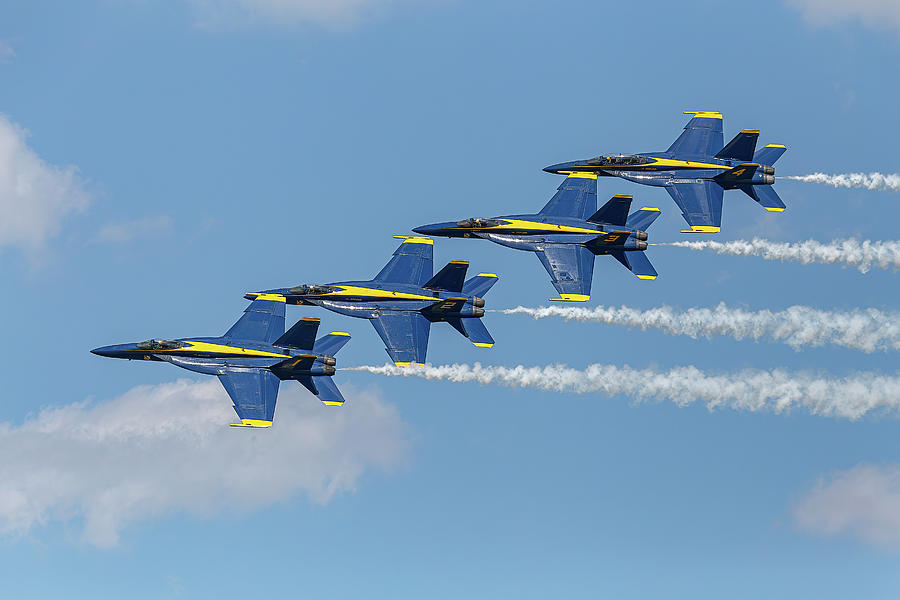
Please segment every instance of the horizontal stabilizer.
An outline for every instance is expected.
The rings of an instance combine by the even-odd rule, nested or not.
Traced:
[[[777,160],[786,152],[786,147],[781,144],[769,144],[756,152],[752,161],[764,165],[774,165]]]
[[[632,229],[645,230],[662,214],[658,208],[648,207],[642,207],[642,208],[628,216],[628,217],[624,225]]]
[[[775,191],[771,186],[755,186],[743,185],[738,187],[767,210],[773,212],[783,212],[786,208],[786,206]]]
[[[643,251],[613,251],[611,253],[621,264],[634,273],[638,278],[651,280],[656,278],[658,274]]]
[[[608,201],[586,221],[596,223],[608,223],[614,225],[625,225],[627,217],[632,201],[633,196],[617,194]]]
[[[312,349],[320,322],[320,318],[303,317],[294,324],[291,328],[275,341],[273,345],[281,347],[286,347],[307,350]]]
[[[450,262],[446,265],[422,287],[429,289],[440,290],[456,293],[461,292],[464,282],[466,273],[469,265],[468,261],[459,261],[455,260]]]
[[[715,158],[740,160],[746,162],[752,161],[759,135],[759,130],[744,130],[739,133],[715,155]]]
[[[475,346],[482,347],[492,347],[495,342],[480,318],[469,318],[465,319],[453,319],[448,321],[453,327],[472,342]]]
[[[327,335],[317,340],[313,347],[313,353],[320,355],[327,355],[334,356],[344,345],[350,341],[351,337],[349,333],[343,332],[332,332]]]
[[[483,273],[479,273],[478,275],[466,281],[461,290],[464,295],[469,296],[476,296],[483,297],[498,280],[497,274]]]
[[[756,171],[760,166],[758,163],[743,163],[714,177],[715,181],[722,185],[728,186],[730,184],[742,181],[750,181]]]
[[[317,391],[313,391],[306,383],[302,382],[307,388],[314,393],[323,404],[333,406],[339,406],[344,404],[345,400],[340,391],[335,384],[330,376],[324,377],[317,377],[314,384],[313,384]]]

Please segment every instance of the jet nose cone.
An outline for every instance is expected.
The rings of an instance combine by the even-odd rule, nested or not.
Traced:
[[[90,353],[100,356],[114,358],[119,358],[124,356],[127,350],[134,348],[134,345],[113,345],[111,346],[106,346],[93,349]]]
[[[543,171],[550,173],[558,173],[566,167],[569,163],[557,163],[543,168]]]
[[[434,224],[424,225],[413,229],[414,232],[421,235],[432,236],[438,236],[442,234],[445,224],[441,223],[436,223]]]
[[[111,346],[104,347],[99,347],[89,351],[93,354],[100,356],[108,357],[112,357],[113,355],[112,351],[113,347]]]

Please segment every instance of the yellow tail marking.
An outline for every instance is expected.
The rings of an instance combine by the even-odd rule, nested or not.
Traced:
[[[764,147],[771,148],[785,148],[786,150],[786,146],[782,144],[768,144]]]
[[[481,277],[491,277],[498,278],[498,275],[491,273],[480,273],[476,276]]]
[[[640,279],[649,280],[653,280],[657,278],[657,276],[643,275],[638,275],[636,276]]]
[[[478,347],[482,347],[489,348],[493,346],[495,344],[491,343],[477,343],[473,342],[474,345]]]
[[[450,264],[461,264],[468,265],[469,263],[469,261],[463,260],[452,260],[451,259]]]
[[[337,335],[350,337],[350,334],[346,332],[338,332],[334,331],[336,332],[331,332],[327,335]]]
[[[755,130],[745,129],[741,131],[741,133],[750,134],[759,134],[759,130]]]
[[[315,322],[319,322],[320,320],[320,318],[310,317],[303,317],[299,320],[304,321]]]
[[[638,210],[647,211],[661,212],[660,211],[660,209],[655,207],[643,207]]]
[[[764,207],[767,211],[776,212],[784,212],[786,208],[770,207]]]
[[[324,405],[335,406],[340,406],[344,403],[343,402],[331,401],[327,401],[323,400],[322,402]]]
[[[617,194],[612,197],[614,198],[628,198],[630,199],[634,197],[631,195],[619,194]]]

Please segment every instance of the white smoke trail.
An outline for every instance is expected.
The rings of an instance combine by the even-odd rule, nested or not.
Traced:
[[[876,350],[900,350],[900,314],[884,312],[876,309],[858,309],[846,312],[819,310],[804,306],[793,306],[781,311],[751,311],[720,304],[713,308],[692,308],[681,310],[666,306],[644,310],[622,306],[617,308],[600,306],[591,308],[570,306],[517,307],[495,311],[507,314],[525,314],[537,319],[554,317],[585,322],[594,322],[646,329],[654,328],[673,335],[685,335],[694,338],[718,335],[729,336],[739,340],[747,338],[757,340],[765,338],[784,343],[797,350],[810,346],[829,344],[847,347],[870,353]]]
[[[801,176],[779,176],[779,179],[784,179],[812,183],[826,184],[834,187],[853,188],[862,188],[870,190],[886,190],[900,192],[900,174],[884,174],[876,172],[869,173],[829,174],[819,172]]]
[[[743,240],[724,242],[707,240],[699,241],[684,241],[654,244],[672,246],[697,250],[711,250],[719,254],[725,254],[747,256],[758,256],[767,260],[794,261],[806,264],[817,263],[830,264],[841,263],[856,268],[863,273],[867,273],[873,266],[883,269],[900,269],[900,241],[860,241],[855,239],[837,240],[827,243],[811,240],[795,243],[776,242],[759,238],[755,238],[749,241]]]
[[[475,365],[458,364],[409,368],[390,365],[353,367],[344,369],[396,377],[408,377],[520,387],[581,394],[598,392],[609,396],[626,395],[638,402],[667,399],[682,407],[698,402],[703,403],[711,410],[721,407],[756,412],[766,410],[784,414],[795,408],[803,408],[815,415],[856,420],[871,412],[900,413],[900,377],[861,372],[845,378],[822,378],[810,373],[792,372],[779,369],[769,371],[748,369],[729,374],[709,374],[693,366],[673,368],[665,371],[595,364],[579,371],[560,364],[541,367],[513,367]]]

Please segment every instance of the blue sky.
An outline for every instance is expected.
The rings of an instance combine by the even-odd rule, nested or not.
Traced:
[[[847,8],[835,0],[771,1],[747,6],[707,2],[620,5],[443,1],[201,0],[180,2],[102,0],[95,2],[0,2],[0,250],[3,387],[0,548],[9,595],[17,597],[235,597],[261,593],[278,597],[459,597],[890,598],[900,592],[900,481],[895,412],[882,412],[851,421],[808,414],[738,411],[634,399],[346,373],[338,378],[350,401],[337,414],[284,385],[273,430],[252,433],[224,426],[235,418],[219,385],[167,366],[102,360],[87,350],[111,343],[224,332],[245,306],[243,291],[373,276],[411,227],[442,220],[538,210],[560,182],[541,167],[605,152],[664,151],[685,125],[681,110],[722,110],[727,140],[742,128],[761,129],[761,143],[786,143],[778,174],[897,172],[900,12],[888,2]],[[863,370],[894,376],[897,354],[826,346],[798,351],[778,342],[673,336],[657,331],[493,314],[484,319],[498,345],[477,350],[448,327],[434,326],[428,361],[584,368],[593,363],[660,369],[692,365],[714,374],[778,368],[839,379]],[[797,305],[840,311],[869,306],[897,315],[897,274],[654,247],[649,254],[661,277],[640,282],[611,260],[597,259],[591,303],[635,308],[728,306],[778,310]],[[722,239],[895,239],[899,195],[782,181],[776,186],[789,210],[770,215],[736,192],[726,194]],[[437,240],[434,260],[469,259],[473,269],[501,274],[487,307],[539,306],[555,294],[537,260],[525,254],[470,240]],[[382,364],[387,356],[370,325],[319,310],[292,310],[355,336],[340,356],[343,365]],[[615,180],[599,182],[600,199],[622,192],[663,211],[650,241],[675,241],[684,223],[665,191]]]

